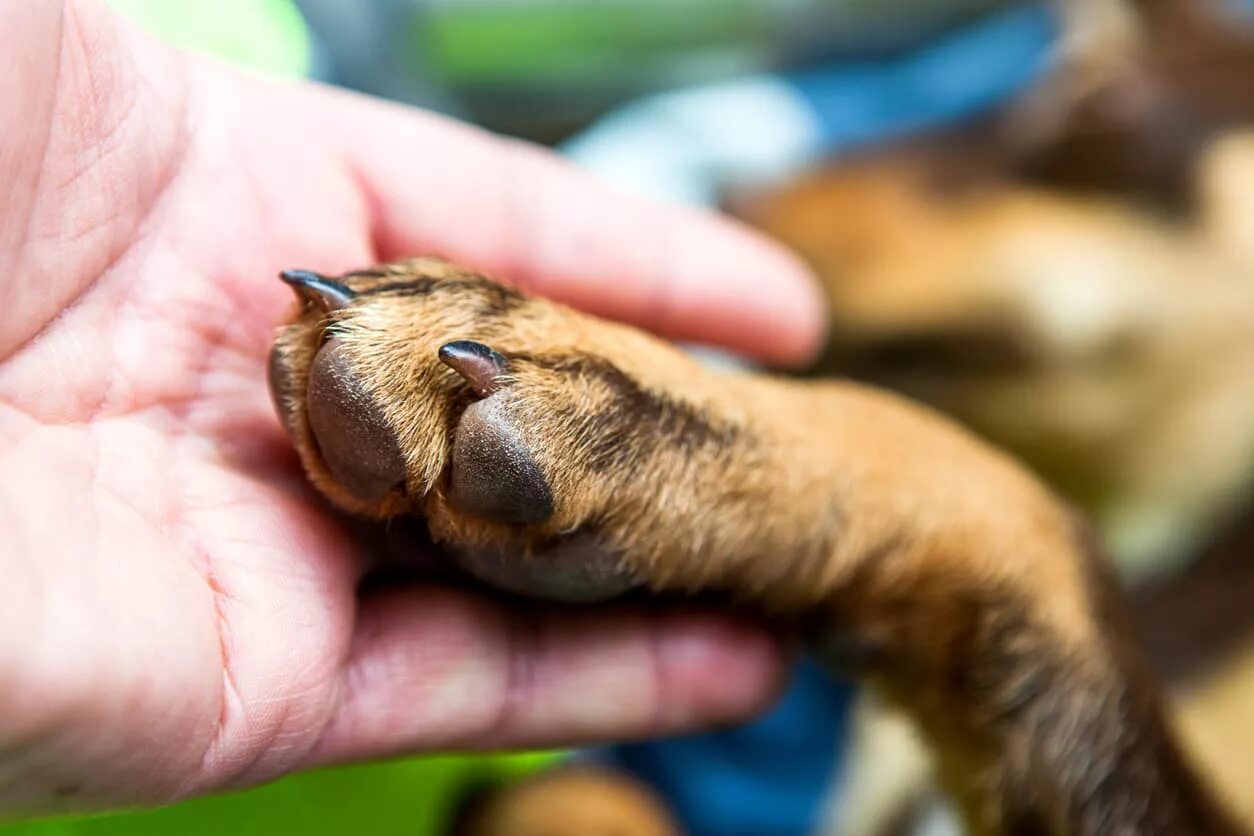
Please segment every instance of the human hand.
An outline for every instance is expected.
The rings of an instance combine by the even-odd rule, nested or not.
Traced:
[[[745,716],[769,699],[783,666],[777,645],[750,625],[696,612],[517,610],[463,591],[423,585],[358,592],[372,559],[307,488],[267,399],[263,365],[274,327],[293,302],[273,274],[299,265],[333,272],[407,254],[437,252],[570,303],[677,337],[712,342],[779,361],[800,359],[816,345],[821,325],[816,296],[799,268],[783,254],[716,220],[613,196],[542,152],[433,116],[329,90],[257,80],[159,46],[88,0],[47,3],[0,0],[0,25],[11,37],[3,56],[0,247],[0,532],[0,815],[157,802],[260,781],[319,764],[415,751],[540,745],[670,732]]]

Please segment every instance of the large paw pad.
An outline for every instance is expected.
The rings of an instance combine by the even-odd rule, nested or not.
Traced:
[[[444,345],[439,352],[440,360],[463,376],[476,395],[484,399],[471,404],[462,415],[455,434],[451,467],[449,497],[454,507],[463,512],[498,522],[524,524],[543,522],[553,516],[554,506],[550,486],[533,459],[504,399],[497,396],[508,375],[507,362],[501,354],[481,343],[470,341],[457,341]]]

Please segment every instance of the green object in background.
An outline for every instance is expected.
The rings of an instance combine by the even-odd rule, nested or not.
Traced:
[[[308,74],[311,54],[310,37],[302,17],[292,0],[215,0],[211,2],[188,2],[184,0],[111,0],[111,5],[118,11],[136,21],[163,40],[180,47],[209,53],[236,64],[273,75],[299,77]]]
[[[636,0],[610,0],[576,3],[548,0],[518,3],[473,4],[453,2],[436,3],[414,22],[423,31],[413,39],[431,52],[424,59],[452,84],[543,82],[567,85],[645,76],[662,76],[668,83],[685,67],[711,62],[724,73],[729,69],[750,70],[766,60],[759,42],[777,16],[777,10],[756,0],[690,0],[684,3],[641,3]]]
[[[434,757],[381,764],[332,769],[293,777],[259,788],[235,794],[198,799],[163,809],[87,818],[52,820],[0,827],[1,836],[228,836],[341,836],[355,832],[372,836],[440,836],[456,803],[469,790],[491,781],[513,777],[554,761],[556,755],[538,754],[496,758]]]

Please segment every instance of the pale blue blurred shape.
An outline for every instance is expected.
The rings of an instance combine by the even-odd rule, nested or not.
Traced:
[[[563,146],[571,158],[627,191],[667,201],[704,204],[715,203],[725,188],[777,178],[822,156],[955,123],[984,114],[1040,77],[1049,64],[1057,34],[1057,26],[1047,8],[1031,3],[970,25],[913,51],[886,58],[833,63],[799,72],[747,77],[660,94],[621,107]]]

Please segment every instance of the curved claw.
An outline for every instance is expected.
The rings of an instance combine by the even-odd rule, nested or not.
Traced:
[[[315,306],[327,313],[343,308],[356,297],[357,293],[345,285],[312,271],[302,270],[284,270],[279,274],[281,279],[292,287],[302,302]]]
[[[488,397],[500,388],[501,380],[507,371],[507,361],[503,356],[485,344],[468,340],[449,342],[440,348],[438,354],[440,361],[460,374],[479,397]]]

